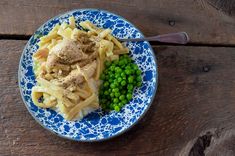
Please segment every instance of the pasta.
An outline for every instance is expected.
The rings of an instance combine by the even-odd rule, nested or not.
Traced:
[[[107,60],[114,60],[119,58],[119,54],[128,53],[128,49],[123,46],[116,38],[111,35],[111,30],[98,28],[89,21],[80,22],[79,24],[84,30],[77,29],[74,17],[72,15],[69,19],[69,23],[64,22],[64,23],[55,25],[53,29],[46,35],[40,38],[40,42],[38,44],[39,48],[33,56],[34,64],[34,70],[36,77],[37,85],[32,88],[32,100],[36,106],[44,108],[51,108],[56,110],[63,115],[65,119],[70,120],[81,119],[89,113],[99,108],[98,92],[99,84],[99,78],[104,68],[104,62]]]

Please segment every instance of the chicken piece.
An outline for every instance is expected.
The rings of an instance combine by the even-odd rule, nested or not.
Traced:
[[[89,58],[88,57],[88,55],[87,55],[81,50],[80,45],[75,43],[74,41],[66,39],[64,39],[64,40],[56,45],[56,46],[52,48],[50,53],[49,53],[46,65],[49,72],[52,71],[53,68],[56,68],[64,70],[69,70],[69,65],[75,62]]]
[[[81,46],[80,44],[76,44],[74,41],[66,39],[65,39],[60,43],[56,45],[56,46],[52,48],[52,53],[53,53],[58,57],[61,59],[62,63],[67,64],[71,64],[78,61],[88,58],[88,56],[84,53],[83,52],[80,46]]]
[[[88,78],[92,77],[96,70],[97,64],[96,60],[95,59],[92,63],[88,64],[81,69],[87,77]]]
[[[49,53],[46,64],[47,69],[51,69],[55,67],[58,62],[59,58],[53,53]]]
[[[58,84],[66,88],[71,85],[74,85],[82,83],[84,80],[83,75],[80,73],[79,73],[77,69],[73,70],[69,73],[70,74],[60,80],[60,81],[62,83]]]
[[[93,52],[92,54],[88,56],[88,59],[79,61],[78,63],[80,67],[86,66],[85,65],[90,63],[95,60],[98,56],[98,53],[97,52]]]
[[[81,46],[82,50],[86,53],[91,53],[95,51],[95,47],[96,43],[92,41],[87,42],[89,43],[84,44]]]
[[[85,44],[90,41],[89,36],[85,33],[80,33],[77,39],[78,41],[79,42],[81,43],[79,44]]]
[[[77,65],[79,65],[79,67],[83,67],[88,64],[92,63],[98,56],[98,52],[95,52],[91,53],[88,57],[88,59],[79,61],[79,62],[74,63],[76,64],[71,65],[72,70],[73,69],[77,69]]]
[[[64,71],[68,71],[70,70],[70,66],[59,62],[61,62],[61,61],[54,53],[50,53],[48,56],[48,58],[46,64],[46,68],[49,73],[53,71],[54,70],[58,70],[60,69]]]
[[[75,85],[76,86],[84,81],[84,77],[82,73],[78,70],[77,69],[73,70],[65,77],[61,79],[60,78],[60,82],[59,86],[60,85],[66,88],[71,85]],[[94,75],[96,68],[97,64],[96,60],[91,63],[92,64],[87,64],[87,65],[81,68],[81,70],[87,77],[88,78],[92,77]]]

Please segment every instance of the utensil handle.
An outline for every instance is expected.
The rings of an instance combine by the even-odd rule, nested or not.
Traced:
[[[172,33],[161,35],[156,36],[152,38],[153,40],[151,41],[157,41],[165,43],[172,43],[181,44],[185,44],[189,42],[189,37],[186,32],[179,32],[177,33]]]
[[[120,41],[124,42],[133,41],[137,41],[135,42],[142,41],[156,41],[164,43],[169,43],[180,44],[184,44],[188,43],[190,39],[189,38],[189,37],[186,32],[179,32],[177,33],[172,33],[160,35],[150,37],[142,38],[126,39],[120,39]]]

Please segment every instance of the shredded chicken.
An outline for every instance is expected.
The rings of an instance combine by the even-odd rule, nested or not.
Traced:
[[[95,51],[95,47],[96,43],[92,41],[87,42],[89,43],[84,44],[81,46],[82,50],[86,53],[91,53]]]
[[[63,68],[62,70],[66,69],[69,67],[65,67],[72,64],[78,61],[87,59],[88,57],[88,55],[83,52],[80,44],[76,44],[74,41],[66,39],[63,40],[63,41],[59,43],[54,47],[51,50],[48,56],[47,63],[47,68],[49,72],[54,68],[59,67]]]
[[[69,86],[73,85],[76,86],[81,83],[84,82],[84,78],[82,74],[79,70],[75,69],[73,70],[65,77],[59,80],[60,81],[59,84],[60,85],[66,88]],[[81,68],[81,70],[85,75],[86,73],[87,78],[89,78],[93,76],[95,72],[97,64],[96,60],[91,63],[92,64],[87,64],[87,65]]]
[[[79,61],[78,64],[80,67],[86,66],[85,65],[90,63],[95,60],[98,56],[98,53],[97,52],[93,52],[92,54],[88,56],[88,59]]]
[[[66,39],[64,39],[61,43],[57,44],[52,50],[63,62],[63,63],[67,64],[71,64],[78,61],[85,59],[86,59],[89,57],[84,53],[83,52],[80,44],[76,44],[74,41]]]
[[[50,72],[54,70],[52,69],[61,69],[66,71],[70,70],[70,66],[59,62],[62,62],[62,60],[52,52],[52,53],[49,54],[48,57],[46,64],[47,71]]]
[[[79,40],[77,41],[83,45],[86,44],[90,41],[89,37],[86,33],[81,33],[78,37],[77,39]]]
[[[48,73],[50,73],[49,75],[53,76],[53,83],[65,88],[69,88],[74,90],[74,88],[84,82],[84,73],[88,79],[92,77],[94,74],[96,70],[97,64],[96,57],[97,59],[98,54],[94,49],[95,44],[91,41],[85,40],[86,36],[85,35],[82,42],[78,41],[78,42],[72,40],[66,39],[59,43],[54,47],[53,47],[49,53],[47,60],[46,65],[45,64]],[[77,66],[81,69],[82,70],[77,70]],[[46,74],[45,72],[45,78],[46,76],[47,72]]]

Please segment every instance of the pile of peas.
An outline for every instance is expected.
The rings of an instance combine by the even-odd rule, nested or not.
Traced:
[[[132,95],[135,87],[140,87],[142,83],[141,72],[141,71],[138,67],[128,55],[121,55],[119,59],[119,60],[110,61],[106,61],[104,70],[101,75],[100,78],[102,81],[102,85],[100,86],[99,93],[99,102],[103,110],[111,110],[120,111],[120,109],[132,99]]]

